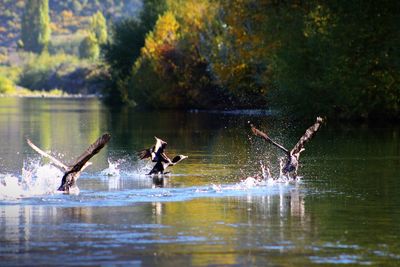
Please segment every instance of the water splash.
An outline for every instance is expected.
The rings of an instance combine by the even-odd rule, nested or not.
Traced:
[[[253,176],[249,176],[238,183],[231,185],[218,185],[212,184],[212,189],[220,193],[224,190],[248,190],[260,187],[272,187],[276,185],[284,185],[295,184],[300,181],[300,176],[294,179],[284,175],[280,172],[278,177],[273,177],[268,166],[264,165],[262,161],[260,161],[260,166],[261,172]]]
[[[144,161],[139,161],[135,162],[128,167],[124,172],[125,175],[130,176],[142,176],[148,178],[147,174],[150,172],[153,167],[154,163],[150,161],[146,160]]]
[[[282,176],[277,178],[260,179],[259,177],[254,177],[250,176],[246,178],[235,184],[213,184],[212,183],[211,188],[217,192],[222,192],[225,190],[248,190],[260,188],[264,188],[271,187],[279,185],[285,185],[283,186],[294,184],[296,184],[299,180],[288,179],[286,176]]]
[[[24,163],[21,175],[9,174],[0,174],[0,200],[12,200],[37,196],[42,197],[28,200],[30,204],[38,202],[66,205],[101,205],[113,205],[117,203],[126,203],[148,201],[183,201],[194,198],[211,197],[276,194],[280,190],[286,190],[299,181],[283,176],[276,177],[271,175],[267,167],[261,164],[261,172],[253,176],[248,176],[243,173],[244,179],[235,183],[225,183],[191,187],[184,187],[154,186],[154,179],[146,175],[154,163],[147,161],[129,161],[125,159],[109,160],[107,168],[95,175],[101,180],[100,184],[107,185],[107,192],[93,188],[76,198],[66,198],[60,202],[60,197],[54,197],[63,174],[59,169],[49,164],[41,165],[39,160],[29,160]],[[163,179],[172,179],[180,174],[175,174],[171,176],[163,176]]]
[[[271,173],[271,172],[267,164],[265,164],[261,161],[259,162],[261,171],[255,175],[253,176],[249,176],[245,179],[240,182],[240,186],[247,188],[252,188],[258,186],[264,186],[278,184],[295,184],[300,181],[302,177],[298,176],[296,178],[292,178],[283,174],[282,169],[282,164],[278,175],[278,176],[274,177]]]
[[[114,177],[119,177],[120,175],[120,169],[119,167],[121,163],[125,162],[125,160],[124,159],[120,159],[114,162],[110,159],[108,159],[108,164],[109,164],[108,168],[107,168],[102,171],[101,170],[101,175],[105,176]]]
[[[0,200],[9,199],[18,199],[24,197],[51,194],[57,190],[63,173],[58,169],[50,164],[40,165],[38,161],[30,161],[25,163],[20,177],[12,174],[0,174]]]
[[[133,157],[128,155],[123,156],[116,159],[108,158],[108,167],[100,172],[101,176],[111,177],[122,176],[143,176],[149,173],[155,163],[147,160],[139,161]]]
[[[16,177],[10,174],[4,174],[0,175],[0,200],[9,199],[13,199],[17,198],[23,194],[24,190],[19,181],[18,177]]]

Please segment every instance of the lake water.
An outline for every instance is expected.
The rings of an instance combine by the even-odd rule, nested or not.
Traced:
[[[267,129],[271,137],[291,148],[315,118],[302,122],[291,122],[263,111],[225,112],[149,112],[129,110],[109,110],[96,99],[38,99],[0,98],[0,266],[28,265],[177,266],[332,266],[345,265],[398,266],[400,262],[400,156],[399,127],[384,125],[341,125],[328,122],[307,146],[301,157],[300,181],[288,183],[283,180],[256,182],[249,177],[260,173],[260,160],[269,167],[274,177],[279,177],[278,164],[281,153],[275,148],[252,136],[248,124],[249,120],[262,129]],[[60,183],[62,172],[39,157],[26,143],[24,139],[29,138],[37,145],[67,163],[71,162],[85,150],[87,146],[99,137],[104,131],[112,134],[111,142],[92,159],[93,165],[86,169],[78,181],[79,195],[66,195],[55,192]],[[190,157],[170,169],[171,173],[160,182],[145,175],[151,168],[151,163],[138,161],[136,151],[154,144],[154,135],[168,141],[167,155],[184,154]]]

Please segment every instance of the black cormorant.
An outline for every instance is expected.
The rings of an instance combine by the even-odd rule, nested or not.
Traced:
[[[172,160],[166,155],[164,151],[165,151],[167,144],[168,143],[164,141],[156,137],[155,136],[156,141],[155,145],[148,149],[145,149],[138,152],[138,155],[140,159],[144,159],[149,158],[153,161],[151,162],[156,162],[156,163],[152,169],[148,174],[148,175],[157,174],[164,174],[167,167],[176,165],[176,164],[185,159],[189,157],[183,155],[179,155],[175,156]]]
[[[155,145],[148,149],[144,149],[138,152],[138,155],[140,159],[141,159],[152,158],[150,159],[154,162],[157,162],[162,156],[167,145],[167,142],[164,141],[156,137],[155,136],[156,141]]]
[[[105,133],[92,144],[88,147],[84,153],[74,161],[74,163],[68,166],[42,150],[32,143],[31,140],[27,139],[27,142],[30,147],[43,156],[49,158],[53,164],[63,170],[64,172],[61,184],[57,191],[62,191],[65,193],[70,193],[71,189],[76,188],[76,182],[80,175],[83,170],[92,164],[89,160],[96,154],[107,144],[111,137],[111,134]]]
[[[267,134],[255,128],[252,124],[250,125],[253,133],[257,136],[262,138],[268,142],[282,150],[286,155],[286,162],[282,162],[281,167],[281,171],[285,176],[289,176],[290,173],[293,173],[293,178],[296,178],[299,162],[299,157],[301,153],[305,150],[304,145],[313,137],[320,127],[323,121],[322,117],[317,117],[316,122],[312,126],[307,129],[305,133],[300,139],[291,151],[287,150],[286,148],[272,140]]]

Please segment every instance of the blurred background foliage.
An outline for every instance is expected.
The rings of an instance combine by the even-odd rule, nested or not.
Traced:
[[[279,2],[266,0],[202,1],[161,1],[155,1],[166,9],[159,9],[158,18],[152,30],[146,29],[145,40],[136,48],[135,59],[130,71],[119,77],[119,92],[124,92],[118,97],[124,102],[144,107],[159,108],[273,108],[293,117],[314,116],[320,114],[334,118],[347,119],[374,119],[383,117],[398,118],[400,99],[399,76],[399,16],[400,4],[395,1],[361,1],[349,3],[345,1],[299,1]],[[139,24],[148,12],[143,12]]]
[[[32,51],[25,47],[21,22],[31,3],[38,5],[47,1],[13,1],[1,0],[4,9],[0,11],[1,31],[0,48],[1,74],[14,84],[32,89],[52,90],[56,87],[71,93],[101,93],[110,105],[130,105],[140,108],[217,109],[250,108],[274,109],[294,118],[322,115],[340,119],[374,119],[385,118],[398,119],[400,115],[400,94],[399,79],[400,3],[392,0],[374,1],[326,1],[318,0],[306,1],[236,0],[118,0],[97,1],[93,0],[49,1],[49,21],[51,36],[37,57],[44,63],[40,67],[29,63],[32,56],[24,50]],[[6,71],[20,74],[8,77]],[[76,83],[72,85],[69,79],[75,79]],[[46,62],[45,57],[52,58]]]

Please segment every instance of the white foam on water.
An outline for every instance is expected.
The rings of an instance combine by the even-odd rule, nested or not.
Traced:
[[[0,177],[0,200],[9,199],[14,199],[20,197],[23,193],[24,191],[21,185],[20,185],[18,177],[16,177],[10,174],[1,174]]]
[[[270,178],[266,179],[259,179],[252,177],[247,177],[247,178],[235,184],[213,184],[209,188],[217,193],[223,193],[227,191],[250,191],[253,189],[267,188],[271,188],[277,186],[285,186],[297,183],[297,181],[290,180],[285,177],[281,177],[277,179]],[[197,192],[204,192],[204,190],[200,190]]]
[[[108,179],[108,191],[95,191],[87,193],[83,198],[85,203],[98,204],[98,200],[101,199],[101,205],[113,203],[142,201],[151,201],[155,198],[164,201],[182,201],[193,198],[200,197],[212,197],[277,194],[290,189],[295,184],[301,180],[299,178],[294,180],[283,176],[276,177],[271,175],[267,169],[263,167],[262,172],[256,175],[247,177],[235,183],[223,184],[225,183],[191,187],[163,188],[153,187],[147,189],[147,183],[151,184],[152,181],[147,174],[155,163],[148,161],[131,162],[124,159],[118,159],[116,160],[108,159],[108,167],[99,173],[99,179]],[[63,174],[61,170],[49,164],[41,165],[39,160],[28,160],[24,165],[22,169],[21,175],[9,174],[0,174],[0,200],[14,200],[36,196],[50,196],[56,194]],[[142,180],[146,182],[145,187],[133,188],[125,188],[126,182],[134,179]]]
[[[131,165],[129,167],[125,172],[124,170],[124,174],[128,176],[140,176],[148,178],[149,176],[147,175],[151,170],[153,167],[155,163],[150,161],[151,160],[141,160],[143,161],[138,161]]]
[[[218,193],[222,193],[227,190],[249,190],[257,188],[268,187],[273,187],[277,185],[281,186],[284,185],[291,185],[300,182],[301,177],[296,177],[295,179],[285,176],[280,172],[278,177],[274,178],[271,174],[270,169],[260,161],[261,174],[254,176],[249,176],[243,180],[238,183],[229,185],[218,185],[212,184],[211,189]]]
[[[114,162],[110,159],[108,159],[108,164],[109,164],[108,168],[107,168],[102,171],[101,170],[101,175],[111,177],[119,177],[120,175],[120,170],[119,165],[126,160],[120,159]]]
[[[21,177],[11,174],[0,174],[0,200],[9,199],[15,199],[40,195],[53,194],[57,189],[60,183],[63,173],[58,169],[50,164],[42,165],[34,161],[26,163],[22,169]]]

